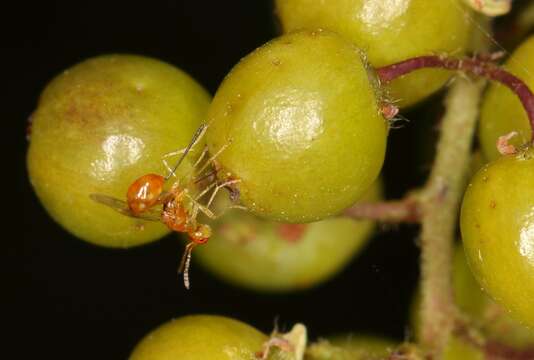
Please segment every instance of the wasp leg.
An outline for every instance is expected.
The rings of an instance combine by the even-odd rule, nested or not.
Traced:
[[[214,182],[208,186],[200,193],[193,199],[196,201],[197,201],[201,198],[216,186],[217,184],[218,183]],[[209,205],[208,206],[209,208]]]
[[[208,149],[206,145],[205,147],[201,154],[193,166],[193,168],[196,168],[200,163],[204,157],[208,154]]]
[[[212,164],[215,159],[231,144],[229,143],[227,143],[221,147],[212,157],[207,160],[197,172],[199,174],[200,174],[211,164]]]
[[[223,210],[217,214],[213,214],[214,217],[211,219],[217,219],[223,216],[228,211],[234,209],[244,210],[244,211],[248,210],[248,208],[244,206],[240,205],[231,205],[226,207]]]
[[[206,206],[209,208],[213,202],[219,190],[227,186],[239,183],[242,180],[238,179],[232,179],[234,180],[229,180],[222,183],[216,186]]]
[[[189,225],[189,227],[194,228],[196,227],[196,221],[199,211],[199,203],[197,202],[193,202],[193,204],[190,219],[188,219]]]
[[[190,200],[193,202],[193,211],[195,211],[195,207],[196,208],[207,216],[211,219],[214,219],[215,217],[214,213],[208,208],[205,206],[201,204],[194,198],[188,194],[186,192],[185,196]]]
[[[169,174],[172,174],[173,177],[176,177],[176,175],[173,171],[173,170],[169,164],[166,159],[172,157],[185,153],[185,152],[187,149],[188,148],[185,148],[178,150],[167,153],[162,156],[162,161],[165,167]]]

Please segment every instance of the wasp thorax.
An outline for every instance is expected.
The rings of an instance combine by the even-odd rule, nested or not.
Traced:
[[[174,201],[171,201],[165,204],[163,213],[162,214],[162,221],[172,230],[179,232],[188,232],[188,225],[189,215],[184,207],[181,202],[174,199]]]
[[[148,174],[142,176],[133,182],[129,187],[127,193],[127,201],[129,207],[134,214],[138,214],[155,205],[158,201],[160,196],[163,191],[163,186],[165,181],[162,176],[155,174]]]

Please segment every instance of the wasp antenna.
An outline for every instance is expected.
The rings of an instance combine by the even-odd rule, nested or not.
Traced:
[[[197,244],[190,242],[192,243],[187,244],[183,255],[181,261],[179,269],[179,274],[183,274],[184,284],[185,288],[189,290],[190,288],[189,268],[190,268],[191,257],[192,251],[196,245]]]
[[[189,152],[204,134],[207,128],[207,124],[203,123],[197,130],[193,136],[191,141],[187,146],[185,150],[178,160],[174,167],[172,169],[169,173],[164,179],[167,180],[172,176],[173,176],[180,165]]]
[[[191,257],[191,253],[190,251],[187,255],[185,262],[185,266],[183,275],[184,281],[184,285],[189,291],[190,287],[189,270]]]

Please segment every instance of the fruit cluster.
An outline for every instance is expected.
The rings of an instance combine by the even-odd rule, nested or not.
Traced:
[[[528,86],[534,86],[534,37],[525,40],[502,68],[485,57],[457,58],[478,49],[473,40],[475,14],[460,0],[438,1],[276,0],[276,11],[284,33],[247,55],[229,72],[212,99],[193,78],[171,65],[145,57],[129,55],[107,55],[87,60],[61,73],[46,87],[32,116],[32,131],[27,161],[31,183],[45,208],[58,223],[81,239],[101,246],[126,248],[154,241],[172,231],[187,234],[188,242],[180,268],[187,288],[192,249],[205,267],[231,283],[259,291],[288,291],[311,287],[334,276],[365,244],[374,229],[374,220],[421,221],[426,217],[424,202],[440,200],[416,195],[398,203],[383,202],[380,175],[384,161],[388,134],[399,109],[415,105],[443,87],[455,70],[496,81],[483,96],[478,137],[484,163],[465,189],[459,222],[469,270],[463,260],[455,260],[453,279],[456,307],[472,319],[487,341],[474,347],[457,332],[445,334],[446,344],[433,350],[421,335],[423,348],[398,348],[406,354],[443,352],[445,359],[476,359],[489,349],[492,340],[518,351],[532,351],[534,342],[534,298],[534,96]],[[301,358],[302,333],[266,335],[235,320],[211,316],[189,316],[170,322],[151,333],[135,349],[130,359],[266,359]],[[347,342],[334,339],[309,346],[306,352],[309,359],[354,359],[385,356],[395,345],[388,341],[359,337]],[[432,299],[428,288],[422,283],[423,299]],[[416,327],[423,332],[428,319],[423,317]],[[363,219],[352,219],[357,212]],[[489,297],[478,291],[481,286]]]

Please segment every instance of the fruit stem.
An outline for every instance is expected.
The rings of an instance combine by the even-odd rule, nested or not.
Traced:
[[[422,330],[421,345],[430,352],[432,358],[441,354],[450,337],[458,312],[454,303],[452,285],[452,263],[453,245],[456,235],[456,229],[459,205],[464,191],[470,159],[472,142],[484,81],[473,81],[459,77],[452,86],[446,99],[446,113],[442,121],[441,134],[438,144],[437,155],[428,182],[420,194],[419,192],[422,229],[421,238],[421,276],[422,304],[421,308]]]
[[[356,204],[344,211],[343,215],[357,220],[366,219],[370,219],[388,223],[415,223],[419,222],[421,215],[419,209],[419,201],[413,196],[409,196],[400,200],[377,202],[370,203],[362,202]]]
[[[377,76],[381,82],[386,83],[391,81],[401,76],[416,70],[426,68],[441,68],[451,70],[459,70],[477,77],[483,77],[500,83],[507,87],[517,95],[521,102],[527,114],[530,121],[532,132],[531,138],[534,142],[534,95],[527,85],[520,79],[493,63],[481,57],[469,58],[452,58],[444,56],[432,55],[411,58],[397,63],[376,69]]]

